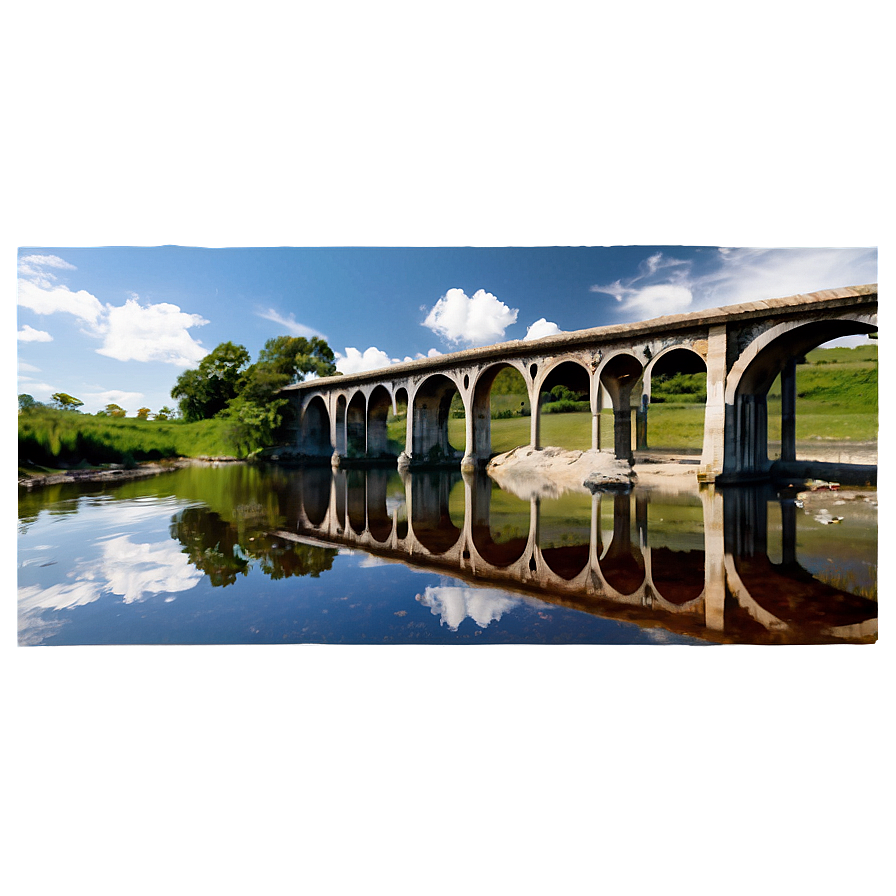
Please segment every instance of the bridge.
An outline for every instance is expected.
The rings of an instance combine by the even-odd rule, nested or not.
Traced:
[[[308,462],[396,463],[401,468],[452,466],[468,471],[484,466],[491,456],[491,389],[499,372],[510,367],[519,372],[525,384],[531,410],[529,445],[542,448],[539,396],[560,384],[589,398],[593,449],[601,448],[601,411],[609,402],[613,411],[613,452],[617,458],[633,461],[633,448],[646,448],[652,377],[661,373],[707,371],[703,445],[697,477],[704,482],[741,482],[768,478],[773,468],[768,455],[768,389],[781,376],[781,450],[778,471],[796,470],[796,363],[806,352],[835,338],[877,332],[877,283],[777,298],[627,324],[574,331],[530,341],[513,341],[434,357],[350,375],[327,377],[288,386],[280,393],[291,401],[296,422],[293,450]],[[465,449],[459,453],[448,442],[448,422],[452,400],[457,393],[462,401],[465,421]],[[398,455],[390,452],[386,418],[401,405],[407,406],[405,449]]]

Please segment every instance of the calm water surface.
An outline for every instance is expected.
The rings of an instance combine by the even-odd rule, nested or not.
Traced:
[[[119,486],[67,485],[20,493],[18,555],[19,644],[380,643],[814,643],[875,641],[877,633],[877,505],[874,491],[778,493],[770,488],[666,491],[640,488],[621,494],[570,493],[534,498],[504,492],[484,476],[368,471],[293,470],[246,465],[198,466]]]

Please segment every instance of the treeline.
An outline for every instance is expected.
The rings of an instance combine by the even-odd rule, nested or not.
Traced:
[[[164,406],[149,423],[150,409],[141,407],[136,418],[127,418],[125,410],[116,404],[107,405],[104,410],[92,415],[79,412],[83,402],[67,393],[55,393],[51,398],[52,406],[35,401],[31,395],[19,395],[19,465],[52,467],[119,463],[128,466],[139,461],[179,456],[232,455],[243,457],[278,442],[287,423],[288,402],[276,395],[281,388],[308,375],[325,376],[336,374],[334,353],[323,339],[282,336],[268,340],[254,364],[246,347],[226,341],[207,355],[195,369],[185,371],[177,379],[170,396],[178,401],[180,420],[174,420],[175,410]]]

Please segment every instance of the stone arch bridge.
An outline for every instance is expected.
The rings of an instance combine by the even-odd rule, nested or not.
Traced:
[[[531,411],[529,445],[542,447],[538,395],[556,385],[570,385],[589,398],[592,421],[592,448],[601,448],[601,411],[607,394],[613,409],[613,448],[616,458],[632,460],[633,408],[638,447],[644,447],[652,374],[670,363],[707,371],[703,450],[698,474],[701,481],[745,481],[768,477],[772,464],[768,456],[767,392],[777,376],[782,376],[781,463],[796,461],[795,416],[795,363],[808,351],[836,337],[877,332],[877,284],[870,284],[777,298],[627,324],[574,331],[530,341],[515,341],[438,356],[356,374],[323,378],[288,386],[280,393],[290,400],[295,412],[294,450],[308,461],[398,462],[398,466],[460,465],[464,471],[484,465],[491,456],[490,392],[496,377],[506,367],[518,371],[526,385]],[[407,406],[405,450],[399,458],[389,452],[386,421],[401,403]],[[461,396],[465,420],[464,452],[454,450],[448,440],[449,409],[455,393]]]

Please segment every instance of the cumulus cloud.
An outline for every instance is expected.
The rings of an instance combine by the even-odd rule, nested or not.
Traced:
[[[347,347],[344,355],[338,352],[335,353],[335,362],[337,370],[344,374],[353,374],[390,366],[393,362],[386,353],[372,346],[362,352],[353,347]]]
[[[410,362],[412,361],[441,356],[443,353],[433,347],[425,354],[417,352],[415,356],[405,356],[403,359],[404,362]]]
[[[48,332],[35,329],[28,325],[23,325],[23,328],[17,332],[17,339],[21,342],[48,342],[53,341],[53,337]]]
[[[493,589],[481,589],[446,586],[428,586],[424,593],[416,596],[416,600],[431,609],[432,614],[440,617],[440,624],[445,625],[452,631],[457,631],[464,619],[470,618],[481,628],[486,628],[490,623],[500,620],[503,614],[509,612],[522,604],[522,600],[511,598],[504,592]]]
[[[503,339],[506,328],[516,322],[519,309],[511,309],[492,294],[480,289],[472,297],[468,297],[461,288],[453,288],[440,298],[422,323],[449,343],[465,343],[470,346],[484,345]]]
[[[274,309],[268,309],[262,312],[257,312],[257,315],[265,319],[273,322],[284,328],[290,336],[309,338],[315,337],[326,339],[323,334],[295,320],[294,314],[290,313],[288,317],[284,317]]]
[[[199,362],[207,353],[200,343],[194,340],[188,331],[192,327],[205,325],[209,322],[199,315],[185,313],[176,305],[165,303],[143,306],[137,299],[130,299],[122,306],[107,306],[107,315],[104,330],[104,343],[97,353],[123,361],[159,361],[187,368]]]
[[[47,315],[59,312],[70,313],[83,322],[95,327],[104,311],[102,303],[94,296],[85,290],[71,291],[67,286],[50,284],[40,278],[24,279],[20,277],[18,281],[18,304],[41,315]]]
[[[527,328],[527,333],[523,341],[529,341],[548,336],[560,334],[562,332],[556,323],[547,321],[545,318],[540,318]]]
[[[629,320],[641,320],[659,316],[873,282],[877,280],[877,253],[875,249],[849,248],[819,249],[761,248],[722,248],[713,253],[687,260],[673,258],[656,253],[643,260],[635,276],[608,284],[592,286],[590,291],[612,295],[619,304],[619,315]]]
[[[135,408],[141,406],[144,399],[144,394],[139,392],[131,392],[113,389],[101,392],[84,393],[85,406],[96,406],[102,410],[107,404],[116,404],[127,409],[129,406]]]

